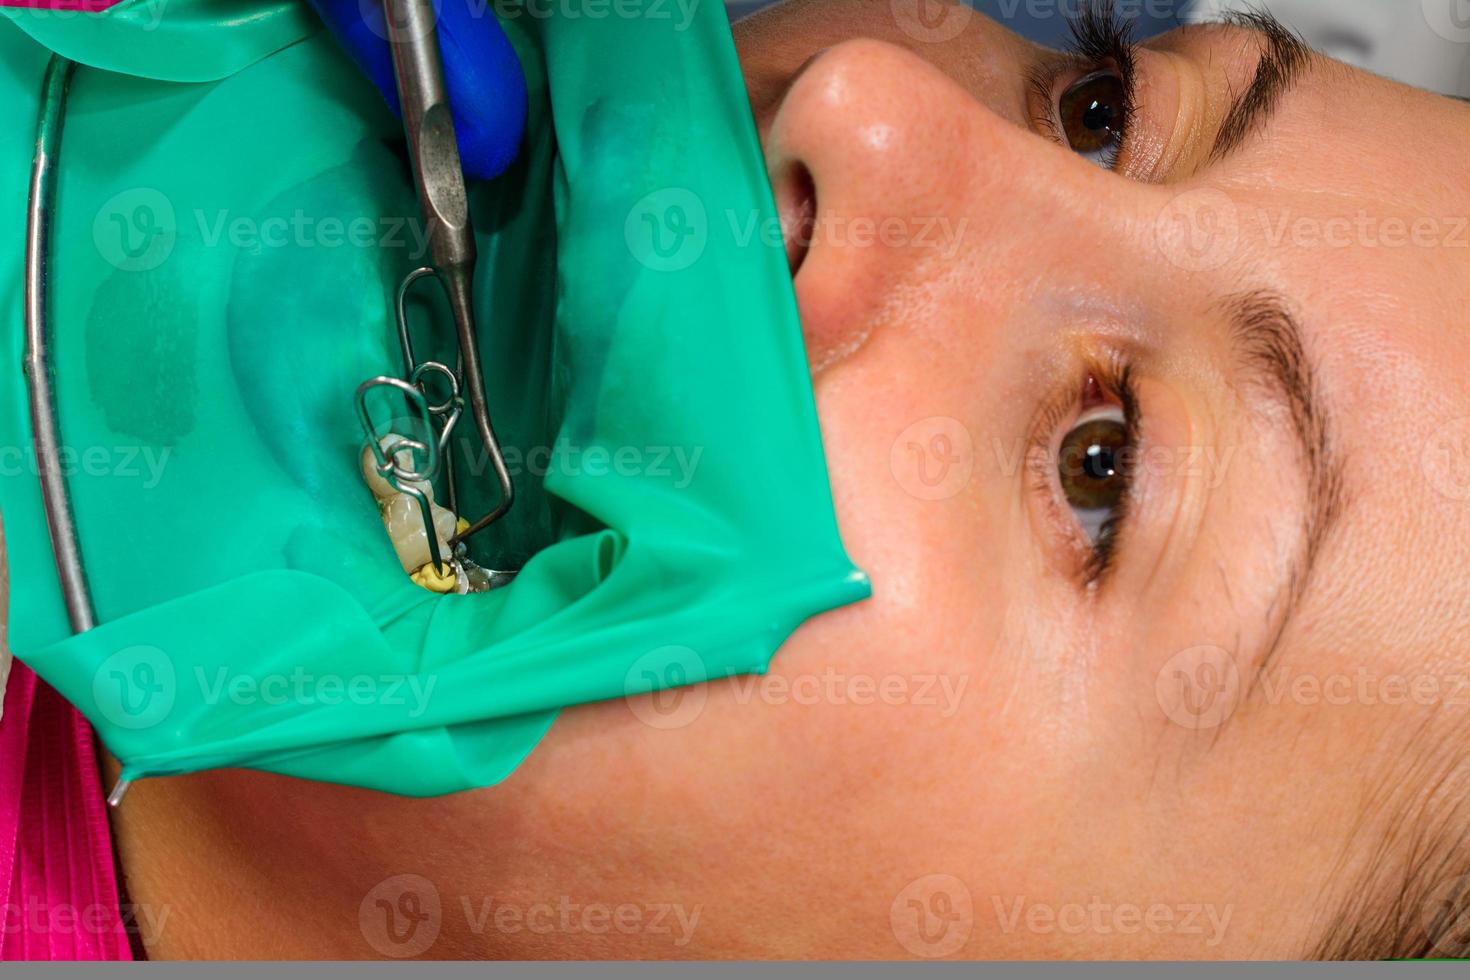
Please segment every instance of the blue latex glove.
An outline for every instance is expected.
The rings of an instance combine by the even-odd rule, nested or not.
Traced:
[[[463,167],[468,178],[491,179],[504,171],[518,154],[526,122],[527,92],[520,64],[490,5],[482,0],[436,0],[440,48]],[[394,112],[402,118],[381,0],[309,0],[364,73],[378,87]]]

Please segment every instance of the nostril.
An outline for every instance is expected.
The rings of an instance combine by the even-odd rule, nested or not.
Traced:
[[[790,273],[794,280],[805,259],[812,242],[817,211],[816,189],[810,170],[800,162],[792,162],[784,168],[777,181],[776,200]]]

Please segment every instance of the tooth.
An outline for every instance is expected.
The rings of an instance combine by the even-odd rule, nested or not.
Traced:
[[[377,500],[382,503],[400,492],[377,472],[377,458],[369,446],[363,448],[360,463],[362,474]],[[394,462],[403,469],[411,471],[414,467],[413,452],[405,447],[394,454]],[[403,437],[390,432],[380,440],[379,447],[385,450],[395,442],[400,441]],[[426,493],[433,499],[432,485],[427,482],[415,482],[406,485],[415,487]]]
[[[387,502],[382,512],[384,522],[404,570],[411,573],[433,561],[418,501],[407,494],[395,493]],[[447,562],[452,555],[447,541],[455,533],[456,519],[453,513],[435,504],[430,505],[442,560]]]

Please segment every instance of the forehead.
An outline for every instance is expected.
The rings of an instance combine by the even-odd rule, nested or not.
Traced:
[[[1396,340],[1442,352],[1448,333],[1462,334],[1460,310],[1470,306],[1470,166],[1470,105],[1405,85],[1314,55],[1279,102],[1277,109],[1229,158],[1213,161],[1187,179],[1217,189],[1234,207],[1242,242],[1260,253],[1265,271],[1287,277],[1322,310],[1337,310],[1337,321],[1371,318],[1390,330]],[[1264,43],[1257,31],[1234,26],[1206,25],[1177,29],[1147,43],[1150,48],[1179,55],[1217,75],[1205,83],[1206,98],[1231,101],[1250,84]],[[1379,300],[1365,308],[1360,301],[1371,296]]]

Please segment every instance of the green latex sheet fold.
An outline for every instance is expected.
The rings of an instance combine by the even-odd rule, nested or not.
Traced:
[[[509,5],[498,9],[528,74],[531,125],[522,157],[504,178],[471,188],[479,248],[477,310],[491,406],[518,488],[512,513],[472,541],[483,565],[523,569],[511,585],[485,594],[435,596],[405,577],[357,467],[363,441],[352,399],[361,380],[402,370],[391,305],[398,278],[426,259],[398,122],[298,3],[172,0],[161,13],[133,1],[89,21],[16,10],[0,21],[0,90],[12,121],[0,134],[0,183],[11,229],[22,228],[40,82],[52,50],[79,61],[68,103],[52,244],[52,343],[65,466],[99,626],[73,637],[64,616],[36,479],[22,369],[22,235],[0,239],[0,358],[12,368],[0,391],[0,496],[11,566],[11,647],[87,716],[130,779],[236,766],[420,796],[496,784],[537,744],[561,707],[766,669],[779,644],[806,618],[869,594],[839,541],[791,285],[774,227],[774,207],[723,9],[697,4],[692,20],[587,16],[571,1],[546,18]],[[497,489],[477,443],[457,445],[460,512],[472,518],[495,502]],[[411,309],[421,353],[452,357],[450,320],[430,287]]]

